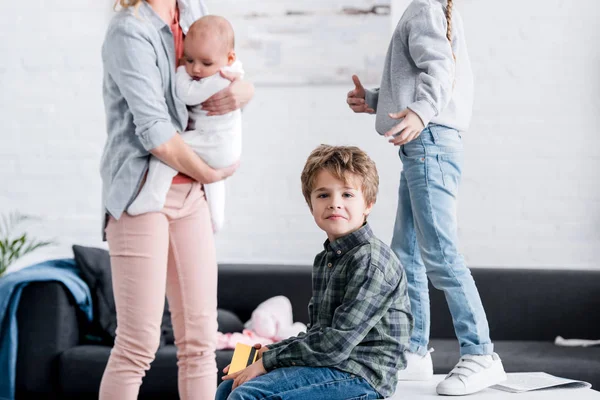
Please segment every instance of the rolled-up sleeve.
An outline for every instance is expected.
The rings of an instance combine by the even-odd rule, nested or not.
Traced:
[[[172,124],[165,98],[160,71],[158,67],[155,49],[141,26],[131,22],[115,25],[108,34],[102,52],[102,57],[105,70],[110,78],[113,79],[126,102],[129,109],[132,114],[135,127],[135,133],[145,149],[149,151],[166,142],[176,134],[177,130]]]

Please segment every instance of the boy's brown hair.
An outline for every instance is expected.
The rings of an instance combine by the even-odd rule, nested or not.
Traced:
[[[356,176],[361,180],[361,189],[367,205],[371,205],[376,202],[379,180],[377,169],[375,163],[364,151],[357,147],[353,146],[332,146],[322,144],[312,151],[307,160],[301,175],[302,191],[306,201],[312,212],[311,195],[317,175],[323,170],[326,170],[338,179],[346,183],[348,182],[349,174]]]

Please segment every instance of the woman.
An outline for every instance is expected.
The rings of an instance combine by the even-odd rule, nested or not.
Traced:
[[[211,221],[202,185],[224,179],[233,174],[239,164],[220,170],[212,170],[178,136],[187,126],[187,108],[175,95],[174,87],[176,62],[182,54],[183,33],[179,23],[179,11],[176,0],[119,0],[122,9],[112,18],[102,49],[104,72],[103,92],[107,119],[108,136],[101,163],[105,216],[105,232],[110,250],[113,284],[117,313],[116,339],[100,387],[100,400],[136,399],[144,375],[154,357],[159,344],[165,292],[169,302],[174,331],[179,370],[179,393],[181,399],[213,399],[217,384],[215,354],[217,323],[217,267]],[[133,217],[124,212],[141,187],[148,165],[150,153],[180,172],[174,179],[165,206],[160,212],[148,213]],[[232,81],[231,85],[206,101],[202,106],[213,114],[223,114],[244,106],[253,96],[254,86],[234,75],[223,75]]]

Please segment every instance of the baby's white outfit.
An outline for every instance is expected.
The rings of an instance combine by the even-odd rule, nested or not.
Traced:
[[[199,80],[194,80],[187,73],[184,66],[180,66],[177,70],[176,79],[176,92],[180,99],[188,106],[190,121],[189,129],[181,134],[182,139],[212,168],[218,169],[230,166],[240,159],[241,153],[241,109],[223,115],[213,116],[207,116],[207,111],[203,110],[200,104],[219,91],[230,85],[231,81],[223,77],[219,73]],[[127,209],[128,214],[133,215],[160,211],[164,206],[169,189],[173,178],[178,172],[155,157],[151,155],[148,174],[144,185],[134,201]],[[225,180],[209,184],[204,184],[204,189],[212,219],[214,233],[220,231],[224,222],[225,196]],[[238,73],[243,75],[242,62],[236,61],[230,66],[223,68],[224,71]]]

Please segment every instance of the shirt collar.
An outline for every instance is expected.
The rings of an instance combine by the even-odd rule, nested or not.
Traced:
[[[150,21],[157,30],[161,30],[165,27],[170,28],[165,22],[152,8],[146,1],[142,1],[138,9],[140,15]]]
[[[341,256],[354,248],[367,242],[374,236],[369,224],[365,222],[362,227],[355,231],[332,242],[330,242],[328,238],[324,243],[324,247],[326,251],[333,251],[337,256]]]
[[[202,0],[177,0],[178,18],[178,22],[183,31],[186,35],[192,23],[203,16],[208,14],[207,8]],[[140,14],[149,20],[158,31],[168,25],[160,18],[146,1],[142,1],[139,8]]]

